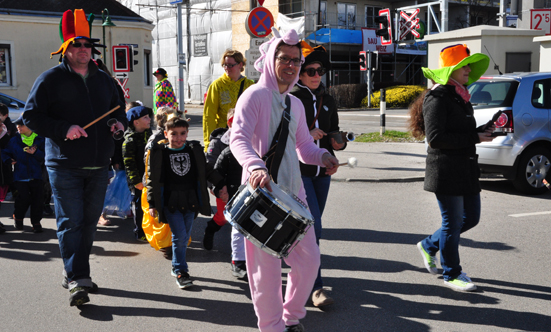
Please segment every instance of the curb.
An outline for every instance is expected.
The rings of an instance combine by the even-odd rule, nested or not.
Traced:
[[[399,178],[395,178],[367,179],[354,179],[356,178],[336,179],[332,178],[331,181],[340,182],[362,182],[383,183],[397,183],[404,182],[402,183],[413,182],[417,182],[424,181],[424,176],[420,177],[413,177]]]

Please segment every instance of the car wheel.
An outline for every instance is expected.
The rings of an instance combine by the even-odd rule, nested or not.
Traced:
[[[541,194],[547,191],[547,190],[542,181],[547,178],[551,167],[551,154],[548,149],[541,147],[535,147],[529,149],[522,154],[518,166],[517,174],[513,183],[516,189],[526,194],[534,195],[537,194]]]

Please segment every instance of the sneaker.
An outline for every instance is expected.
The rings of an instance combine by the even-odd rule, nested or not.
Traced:
[[[42,233],[43,231],[42,225],[39,223],[35,223],[37,224],[32,224],[34,234],[35,233]]]
[[[94,293],[98,292],[98,288],[99,289],[96,283],[92,282],[93,286],[92,287],[88,287],[82,286],[83,288],[87,289],[88,293]],[[68,289],[68,282],[69,284],[67,277],[64,277],[64,278],[61,284],[63,288]]]
[[[421,242],[419,242],[418,244],[417,242],[417,247],[419,250],[423,258],[424,262],[424,264],[428,272],[435,275],[438,274],[438,270],[436,266],[437,260],[437,258],[427,253],[423,247]]]
[[[76,287],[70,290],[70,306],[79,306],[84,304],[90,301],[88,294],[88,292],[86,287]]]
[[[304,332],[305,330],[304,326],[303,325],[299,323],[300,324],[289,326],[285,326],[285,328],[284,332]]]
[[[231,265],[232,275],[237,278],[242,279],[247,275],[246,266],[246,265],[245,261],[232,261]]]
[[[150,241],[148,241],[146,236],[144,235],[140,235],[142,236],[136,236],[136,238],[138,241],[147,243]]]
[[[472,281],[466,274],[462,272],[459,276],[454,279],[449,280],[444,282],[445,285],[455,290],[461,291],[465,291],[467,292],[476,290],[477,288]]]
[[[168,260],[172,260],[173,251],[172,250],[172,246],[168,247],[160,248],[159,251],[161,251],[163,253],[163,257]]]
[[[14,223],[16,229],[19,230],[23,230],[23,220],[21,219],[17,219],[16,220],[15,215],[13,215]]]
[[[45,204],[43,210],[43,216],[48,217],[54,216],[55,213],[54,212],[50,205],[51,204]]]
[[[181,272],[175,277],[177,278],[176,281],[179,288],[182,289],[188,288],[192,286],[193,284],[192,280],[190,278],[189,274],[185,272]]]
[[[334,302],[333,298],[329,297],[326,292],[323,288],[316,290],[312,293],[312,297],[311,297],[313,305],[316,307],[319,307],[329,305],[334,303]]]

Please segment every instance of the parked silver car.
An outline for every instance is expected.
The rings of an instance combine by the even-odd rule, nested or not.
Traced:
[[[8,106],[9,110],[9,116],[12,121],[14,121],[21,115],[24,110],[25,104],[27,104],[23,101],[0,92],[0,103],[2,103]]]
[[[551,166],[551,73],[515,73],[490,77],[486,76],[468,87],[475,112],[477,126],[488,122],[496,112],[502,111],[496,122],[496,132],[497,136],[492,142],[477,144],[477,150],[481,172],[486,173],[498,173],[512,181],[516,189],[527,194],[541,194],[547,190],[542,181],[546,179],[551,180],[549,173]]]

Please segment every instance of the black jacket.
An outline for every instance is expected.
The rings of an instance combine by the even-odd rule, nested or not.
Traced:
[[[149,151],[148,159],[146,161],[147,175],[146,179],[147,195],[147,200],[150,206],[156,208],[159,214],[159,221],[166,223],[166,218],[163,211],[164,197],[164,188],[165,186],[163,172],[163,149],[167,149],[167,142],[161,139],[157,144],[153,145]],[[207,179],[211,182],[217,184],[222,180],[220,176],[217,172],[207,172],[204,150],[199,141],[187,141],[191,149],[197,164],[197,174],[196,191],[199,202],[199,209],[198,213],[207,216],[211,215],[210,197],[207,188]]]
[[[426,140],[429,146],[427,152],[424,189],[431,192],[452,195],[460,195],[475,194],[481,191],[478,178],[480,174],[475,145],[480,142],[478,134],[481,129],[477,129],[472,106],[470,102],[465,102],[455,91],[454,86],[444,85],[428,92],[423,102],[423,113],[426,136]]]
[[[61,64],[50,69],[40,75],[36,80],[29,95],[23,115],[24,124],[38,134],[46,138],[46,166],[70,168],[95,167],[108,166],[115,150],[111,131],[106,122],[111,118],[115,118],[126,127],[127,121],[124,109],[124,103],[120,99],[113,79],[98,69],[94,62],[90,61],[88,67],[88,76],[85,80],[71,69],[65,57]],[[87,138],[83,137],[75,140],[64,140],[71,125],[85,126],[116,106],[120,108],[86,129]]]
[[[325,87],[321,84],[319,88],[314,91],[305,86],[299,81],[293,88],[290,93],[300,99],[304,105],[307,125],[310,130],[316,127],[328,133],[339,131],[339,121],[336,103],[333,97],[325,92]],[[325,168],[315,165],[311,165],[300,163],[301,174],[305,176],[326,176],[325,172]],[[315,143],[321,148],[325,148],[333,155],[335,155],[329,136],[328,134]],[[320,97],[322,100],[322,104],[320,114],[317,120],[318,125],[312,127],[319,105]],[[346,148],[346,143],[343,148]]]
[[[214,167],[214,170],[218,172],[224,179],[224,183],[227,187],[228,193],[230,198],[234,196],[241,184],[242,171],[242,167],[232,153],[229,146],[221,152],[218,158]],[[220,185],[217,187],[221,187],[224,185]]]

